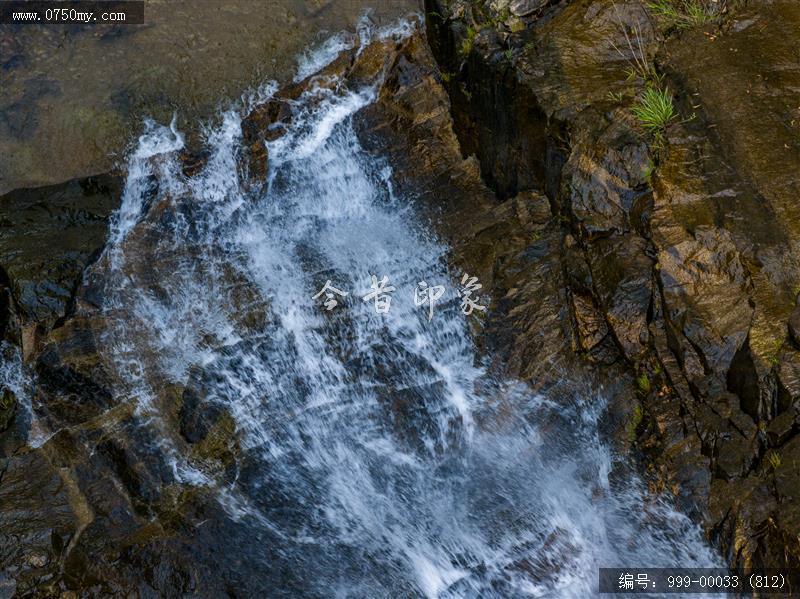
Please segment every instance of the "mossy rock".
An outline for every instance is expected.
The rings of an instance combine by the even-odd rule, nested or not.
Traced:
[[[236,437],[236,424],[234,418],[226,411],[222,411],[215,423],[210,428],[205,438],[194,446],[193,455],[205,462],[217,463],[226,468],[235,460],[235,456],[238,450],[238,441]]]

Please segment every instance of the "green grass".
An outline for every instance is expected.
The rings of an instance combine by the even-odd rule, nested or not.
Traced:
[[[681,28],[688,28],[703,25],[713,21],[717,16],[717,10],[704,0],[650,0],[646,5],[654,15],[662,18],[672,25]]]
[[[663,89],[656,87],[648,86],[637,103],[632,109],[632,112],[644,129],[653,133],[661,133],[666,127],[676,116],[671,94],[668,88]]]
[[[774,450],[767,455],[767,460],[773,471],[778,469],[781,465],[782,461],[780,453]]]

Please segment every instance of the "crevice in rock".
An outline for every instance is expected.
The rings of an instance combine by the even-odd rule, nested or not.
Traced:
[[[565,123],[547,117],[535,96],[517,80],[516,74],[502,51],[495,32],[489,28],[479,31],[472,47],[466,52],[459,48],[454,30],[464,24],[445,21],[436,0],[425,0],[428,41],[443,75],[443,82],[450,99],[454,129],[464,157],[475,155],[479,163],[483,180],[501,202],[523,191],[533,189],[544,192],[554,207],[561,180],[561,170],[568,157]]]
[[[739,396],[742,411],[749,415],[755,422],[759,421],[760,392],[758,375],[749,347],[749,335],[734,356],[727,377],[727,389]]]

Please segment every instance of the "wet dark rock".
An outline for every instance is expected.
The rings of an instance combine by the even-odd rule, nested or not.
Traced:
[[[17,101],[0,107],[0,124],[6,135],[21,140],[31,138],[39,124],[40,100],[49,96],[57,96],[60,92],[60,88],[57,82],[41,75],[26,82],[24,90]],[[8,64],[12,69],[15,63],[13,57]]]
[[[789,318],[788,325],[789,333],[793,342],[800,348],[800,305],[793,310],[793,312]]]
[[[183,392],[183,401],[179,414],[181,435],[190,443],[197,443],[205,439],[222,414],[224,409],[217,404],[204,400],[196,390],[189,388]]]
[[[592,298],[573,293],[572,296],[572,304],[580,346],[585,351],[589,351],[598,345],[608,335],[608,327],[602,313],[594,306]]]
[[[122,185],[121,178],[111,175],[101,175],[47,187],[15,190],[0,197],[0,265],[9,278],[14,299],[23,319],[50,325],[67,313],[84,268],[97,256],[105,241],[109,216],[119,203]]]
[[[6,388],[2,390],[2,394],[0,397],[0,432],[5,431],[10,425],[17,407],[17,400],[13,392],[9,389]]]
[[[702,454],[702,443],[696,435],[690,434],[679,442],[669,447],[666,451],[668,461],[676,465],[668,470],[666,480],[667,488],[672,492],[681,510],[694,516],[706,517],[706,498],[709,494],[712,481],[711,460]]]
[[[112,382],[101,356],[97,353],[96,334],[103,323],[86,318],[75,318],[53,331],[36,359],[35,367],[38,377],[43,417],[51,421],[54,429],[63,424],[72,425],[82,423],[96,417],[113,406]]]
[[[766,432],[768,444],[773,447],[777,447],[782,445],[796,434],[800,428],[800,423],[797,422],[797,415],[793,409],[782,413],[770,422]]]
[[[571,153],[565,165],[560,195],[568,204],[569,210],[582,235],[589,239],[603,235],[639,229],[633,206],[650,192],[645,175],[652,167],[652,162],[646,145],[632,127],[631,119],[623,111],[615,111],[611,121],[592,110],[587,110],[587,114],[581,114],[577,126],[594,132],[588,135],[580,128]]]
[[[42,451],[30,451],[8,459],[2,466],[0,482],[0,556],[0,563],[4,571],[13,573],[18,587],[26,588],[47,572],[43,568],[57,557],[57,552],[64,547],[59,541],[73,536],[90,517],[86,512],[82,511],[76,498],[73,494],[74,487],[66,476],[50,462]],[[14,570],[6,569],[12,564],[19,564]]]
[[[623,353],[630,361],[634,362],[641,358],[648,347],[649,334],[648,329],[648,315],[653,291],[652,276],[653,260],[648,256],[646,240],[634,235],[621,235],[599,239],[589,244],[587,251],[593,276],[595,295],[603,309],[610,327]]]
[[[416,198],[419,209],[430,218],[439,233],[451,246],[451,264],[479,279],[487,290],[488,313],[476,326],[479,341],[496,360],[496,367],[525,378],[541,388],[549,388],[562,382],[563,371],[572,367],[570,312],[560,253],[564,235],[552,211],[551,199],[539,190],[528,189],[503,200],[483,181],[484,171],[474,157],[463,158],[464,146],[457,135],[458,123],[451,121],[448,97],[441,86],[426,46],[413,37],[402,51],[397,70],[390,71],[378,102],[364,109],[360,120],[362,144],[388,153],[392,161],[398,187]]]
[[[777,380],[778,410],[782,412],[787,410],[794,405],[800,400],[800,356],[797,354],[790,354],[790,358],[782,360],[776,374]]]
[[[35,461],[41,478],[31,481],[30,493],[20,489],[15,477],[0,476],[0,520],[16,515],[31,537],[0,539],[0,570],[11,572],[17,592],[51,594],[76,592],[107,596],[247,595],[270,596],[276,588],[302,590],[302,576],[290,574],[285,558],[270,549],[278,544],[246,523],[234,522],[220,506],[214,490],[185,483],[193,468],[224,484],[235,479],[245,486],[261,482],[266,465],[258,464],[239,447],[235,420],[213,397],[215,386],[222,382],[212,369],[195,369],[184,386],[165,379],[153,398],[159,417],[145,427],[135,412],[135,399],[120,398],[102,334],[119,314],[113,312],[100,316],[99,309],[112,291],[102,279],[103,263],[76,270],[84,284],[69,293],[69,305],[57,317],[21,326],[24,354],[37,375],[35,413],[45,428],[56,432],[41,448],[22,454]],[[419,35],[404,48],[392,40],[364,49],[359,59],[346,51],[328,70],[355,83],[387,71],[399,108],[402,92],[422,80],[435,84],[433,63]],[[173,291],[161,287],[158,268],[176,268],[166,257],[156,268],[145,258],[159,248],[158,227],[142,227],[125,238],[125,251],[142,258],[125,265],[125,274],[143,282],[157,301],[170,303]],[[242,276],[233,271],[222,273],[221,300],[239,308],[237,327],[263,327],[270,314],[264,301]],[[250,149],[281,133],[279,123],[292,118],[289,99],[302,93],[308,82],[288,87],[271,104],[245,118]],[[417,414],[418,394],[438,390],[435,386],[381,399],[396,405],[397,428],[413,435],[414,423],[435,420]],[[170,226],[167,201],[190,216],[192,207],[180,198],[154,198],[147,215],[161,226]],[[523,223],[547,217],[547,204],[520,201],[512,205]],[[201,152],[182,155],[185,175],[194,176],[206,162]],[[256,563],[274,563],[280,580],[268,580]],[[242,172],[259,179],[251,156],[242,156]],[[428,98],[410,96],[415,101],[411,113],[422,125],[421,110]],[[37,493],[37,512],[19,513],[32,493]],[[185,255],[175,256],[175,260],[192,259],[201,264],[189,239]],[[21,474],[25,467],[16,455],[6,466]],[[439,115],[449,124],[446,103],[439,103]],[[397,56],[404,50],[410,51],[402,60]],[[276,502],[263,507],[279,509]]]

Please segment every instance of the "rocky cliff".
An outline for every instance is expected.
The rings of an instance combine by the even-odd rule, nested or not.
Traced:
[[[552,319],[551,331],[569,322],[571,349],[603,371],[623,369],[635,383],[638,403],[621,405],[630,439],[655,491],[666,491],[702,525],[734,566],[796,567],[800,554],[800,478],[797,427],[800,260],[798,256],[800,168],[800,61],[793,34],[800,26],[800,7],[794,2],[709,3],[698,16],[663,10],[668,3],[515,0],[484,3],[432,0],[427,3],[428,36],[452,102],[453,119],[463,154],[477,157],[482,177],[500,200],[545,194],[557,224],[532,247],[548,243],[542,257],[554,265],[546,283],[556,288],[570,316]],[[542,344],[522,333],[510,360],[521,375],[533,377],[560,336]],[[659,123],[646,111],[649,93],[658,94],[669,106]],[[509,289],[503,301],[512,303],[525,287]]]

